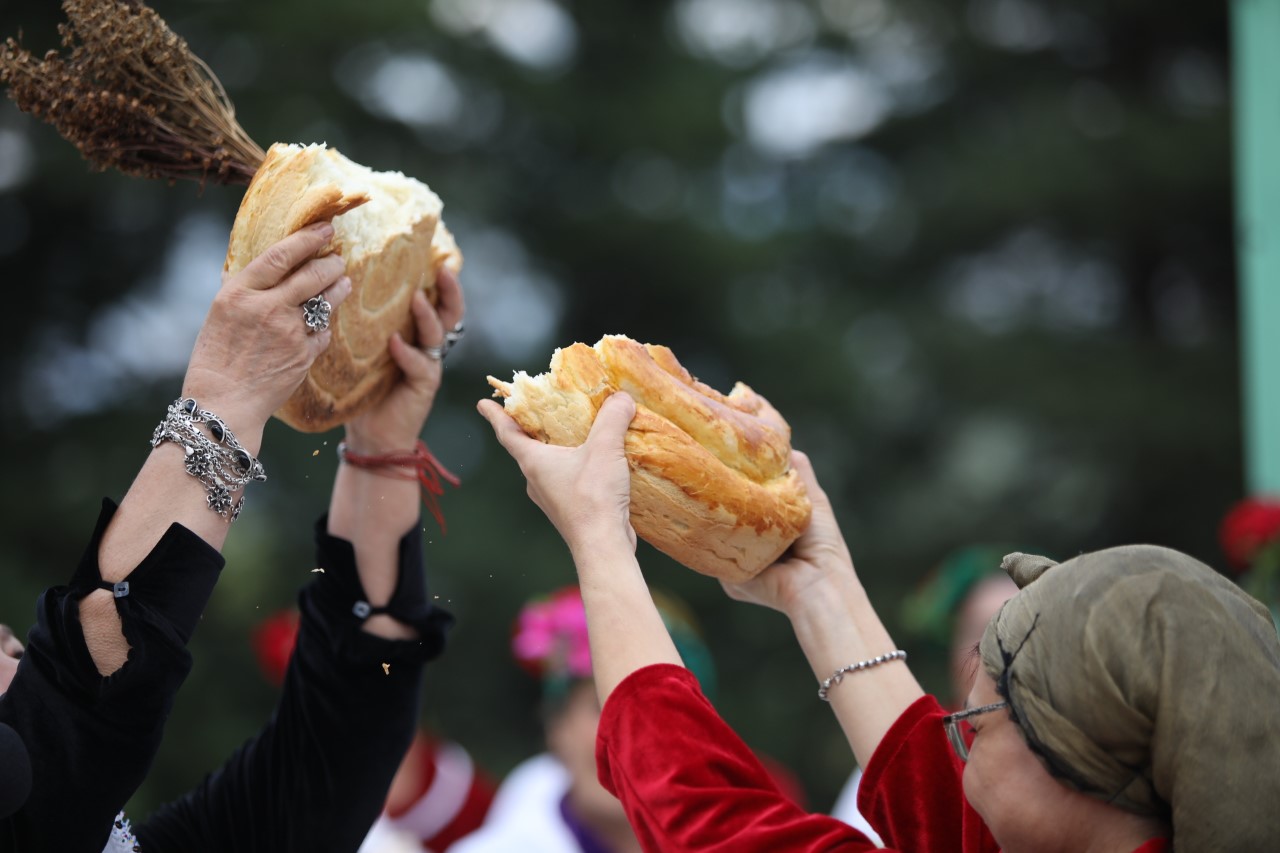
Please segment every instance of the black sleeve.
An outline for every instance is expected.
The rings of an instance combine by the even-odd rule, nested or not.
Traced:
[[[95,531],[69,586],[48,589],[37,601],[37,622],[29,634],[25,653],[9,690],[0,697],[0,720],[13,728],[23,740],[32,766],[32,791],[22,811],[0,823],[0,850],[28,853],[89,851],[101,853],[115,817],[148,773],[176,693],[192,667],[186,645],[223,567],[223,557],[194,533],[177,524],[171,525],[153,550],[128,577],[128,587],[116,585],[116,604],[130,649],[125,666],[107,678],[100,676],[85,643],[78,610],[81,598],[102,585],[97,559],[101,539],[117,507],[105,499]]]
[[[425,663],[442,652],[452,616],[429,604],[423,573],[421,529],[418,524],[400,543],[398,586],[389,606],[373,612],[364,601],[351,544],[326,534],[327,518],[317,524],[318,567],[324,570],[300,593],[301,623],[279,703],[267,725],[195,789],[135,827],[143,853],[191,853],[237,851],[341,853],[357,850],[383,806],[388,787],[408,747],[416,725]],[[420,638],[410,641],[384,640],[361,630],[365,617],[383,610],[417,629]]]

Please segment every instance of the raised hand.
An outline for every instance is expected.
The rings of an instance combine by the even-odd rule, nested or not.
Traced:
[[[390,354],[403,373],[398,383],[380,403],[346,424],[346,443],[351,450],[363,454],[381,454],[411,450],[420,436],[442,381],[443,361],[440,352],[447,330],[456,329],[465,315],[465,302],[460,285],[452,272],[442,267],[437,280],[439,304],[433,308],[422,291],[417,291],[412,298],[411,307],[415,323],[417,345],[408,343],[399,333],[394,334],[389,343]]]
[[[215,412],[246,442],[289,397],[304,379],[309,368],[330,342],[331,332],[326,328],[315,332],[304,320],[304,303],[319,295],[335,309],[352,291],[342,258],[333,254],[316,258],[333,236],[333,227],[325,221],[307,227],[279,241],[235,275],[225,275],[195,343],[183,386],[183,395],[197,398],[201,406]]]
[[[624,437],[636,410],[634,399],[619,391],[608,398],[598,412],[587,440],[579,447],[563,447],[546,444],[527,435],[495,400],[479,401],[478,410],[492,426],[499,441],[517,462],[528,483],[528,496],[544,511],[572,551],[624,535],[634,551],[637,536],[630,523],[630,470],[624,451]]]
[[[722,582],[723,588],[732,599],[758,604],[791,614],[810,597],[821,594],[818,588],[831,581],[856,580],[851,557],[834,515],[830,501],[818,482],[810,461],[806,455],[798,451],[792,451],[792,464],[801,477],[813,507],[812,517],[808,528],[778,561],[748,581],[740,583]]]

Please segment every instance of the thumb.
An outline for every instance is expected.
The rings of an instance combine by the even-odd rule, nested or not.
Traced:
[[[793,449],[791,456],[792,467],[797,473],[811,502],[816,503],[829,503],[829,499],[819,483],[810,459],[805,453]]]
[[[587,443],[600,443],[613,446],[621,446],[626,431],[636,412],[636,404],[627,392],[614,392],[602,405],[597,414],[587,439]]]

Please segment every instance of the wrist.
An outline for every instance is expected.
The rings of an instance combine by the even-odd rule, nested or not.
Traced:
[[[251,455],[257,456],[260,450],[266,422],[271,413],[263,413],[231,395],[214,393],[202,394],[185,383],[180,396],[195,399],[198,407],[215,415]]]
[[[409,448],[401,448],[385,453],[360,452],[344,441],[338,445],[338,454],[341,462],[334,494],[334,503],[338,504],[340,495],[347,489],[338,490],[338,483],[361,484],[355,491],[365,493],[371,488],[386,490],[392,488],[400,495],[416,494],[419,488],[428,509],[439,524],[443,533],[447,530],[438,499],[444,493],[443,484],[448,483],[456,487],[460,485],[460,480],[440,463],[421,439],[416,439]],[[403,481],[397,487],[382,480]]]
[[[837,637],[847,642],[847,635],[858,633],[859,616],[865,606],[869,606],[865,591],[856,579],[843,579],[827,576],[807,587],[802,595],[797,595],[784,604],[783,609],[800,644],[804,647],[822,643]]]
[[[348,431],[342,443],[347,450],[357,455],[371,457],[394,455],[411,455],[414,451],[418,439],[415,437],[403,440],[386,439],[373,436],[356,434]]]
[[[635,557],[635,542],[626,528],[618,529],[611,528],[606,531],[591,529],[566,537],[572,558],[581,571],[584,566],[590,566],[597,562],[608,563],[611,559],[619,557]]]
[[[422,427],[426,424],[419,424],[419,429],[412,431],[405,429],[364,429],[348,424],[346,428],[343,443],[351,452],[366,456],[372,456],[392,454],[412,454],[421,437]]]

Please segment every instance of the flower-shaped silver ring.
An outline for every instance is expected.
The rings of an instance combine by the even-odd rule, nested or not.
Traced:
[[[319,332],[328,329],[333,305],[322,296],[315,296],[305,302],[302,306],[305,324],[308,329],[309,333]]]

